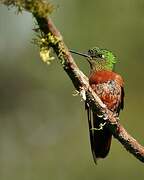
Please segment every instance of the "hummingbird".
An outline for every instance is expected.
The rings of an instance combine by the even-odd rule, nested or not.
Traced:
[[[117,58],[111,51],[97,47],[92,47],[94,48],[89,49],[87,53],[81,53],[76,51],[70,50],[71,53],[77,54],[86,57],[87,60],[90,66],[90,68],[89,83],[91,87],[110,111],[111,111],[117,116],[115,117],[119,117],[120,110],[124,108],[124,82],[122,77],[114,71],[114,68],[117,61]],[[102,115],[97,112],[92,110],[86,101],[85,106],[87,112],[89,128],[90,139],[91,149],[94,161],[96,163],[98,158],[105,158],[108,154],[110,149],[112,137],[112,134],[108,128],[108,126],[105,121]]]

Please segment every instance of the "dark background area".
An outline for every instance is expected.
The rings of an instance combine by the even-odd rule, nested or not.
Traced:
[[[14,9],[8,10],[7,7],[0,6],[0,179],[3,180],[69,180],[81,180],[96,179],[103,180],[107,178],[113,180],[144,179],[144,175],[143,164],[137,160],[125,150],[117,140],[113,139],[111,150],[108,157],[103,160],[99,160],[97,167],[93,161],[90,148],[86,113],[84,109],[84,104],[79,97],[73,97],[74,87],[57,60],[49,66],[43,63],[40,59],[37,47],[30,42],[35,37],[32,29],[34,26],[34,20],[29,13],[24,12],[22,15],[17,16]],[[52,19],[61,32],[68,47],[80,51],[85,51],[91,47],[98,46],[110,49],[118,56],[119,61],[116,67],[116,72],[120,73],[125,79],[125,108],[120,117],[121,122],[130,133],[140,142],[144,144],[143,135],[144,119],[143,121],[144,112],[144,49],[144,0],[128,0],[93,0],[89,1],[77,0],[52,0],[57,8],[52,15]],[[74,56],[77,63],[84,73],[88,74],[89,70],[87,62],[82,58]]]

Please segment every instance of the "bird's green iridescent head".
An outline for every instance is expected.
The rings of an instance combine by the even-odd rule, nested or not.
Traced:
[[[112,71],[114,68],[114,66],[117,61],[117,59],[115,55],[110,51],[106,49],[102,49],[98,47],[95,47],[88,50],[88,56],[91,58],[88,58],[88,61],[90,64],[91,69],[95,71],[107,70]]]
[[[69,51],[72,53],[80,55],[86,57],[90,65],[91,69],[91,71],[98,71],[107,70],[111,71],[114,70],[114,65],[116,64],[117,60],[116,56],[110,51],[106,49],[103,49],[98,47],[94,47],[90,49],[89,49],[87,54],[82,53],[71,50]]]

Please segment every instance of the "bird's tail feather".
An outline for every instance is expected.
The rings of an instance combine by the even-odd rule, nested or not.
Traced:
[[[108,154],[110,149],[111,143],[112,135],[108,128],[107,129],[107,125],[104,125],[104,123],[102,117],[100,117],[95,113],[94,112],[91,116],[90,108],[88,111],[88,115],[89,129],[90,134],[91,148],[93,156],[95,163],[98,158],[105,158]]]
[[[102,122],[101,118],[99,117],[95,114],[93,114],[93,120],[94,130],[92,130],[93,132],[93,153],[94,153],[96,158],[105,158],[108,154],[110,149],[111,143],[112,135],[108,128],[107,129],[107,125],[101,126]]]

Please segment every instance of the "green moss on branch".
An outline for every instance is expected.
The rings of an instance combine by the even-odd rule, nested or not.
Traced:
[[[46,17],[53,11],[54,7],[52,4],[44,0],[0,0],[0,4],[1,3],[9,7],[13,7],[13,6],[18,8],[18,12],[22,12],[24,10],[28,11],[35,15],[42,17]]]

